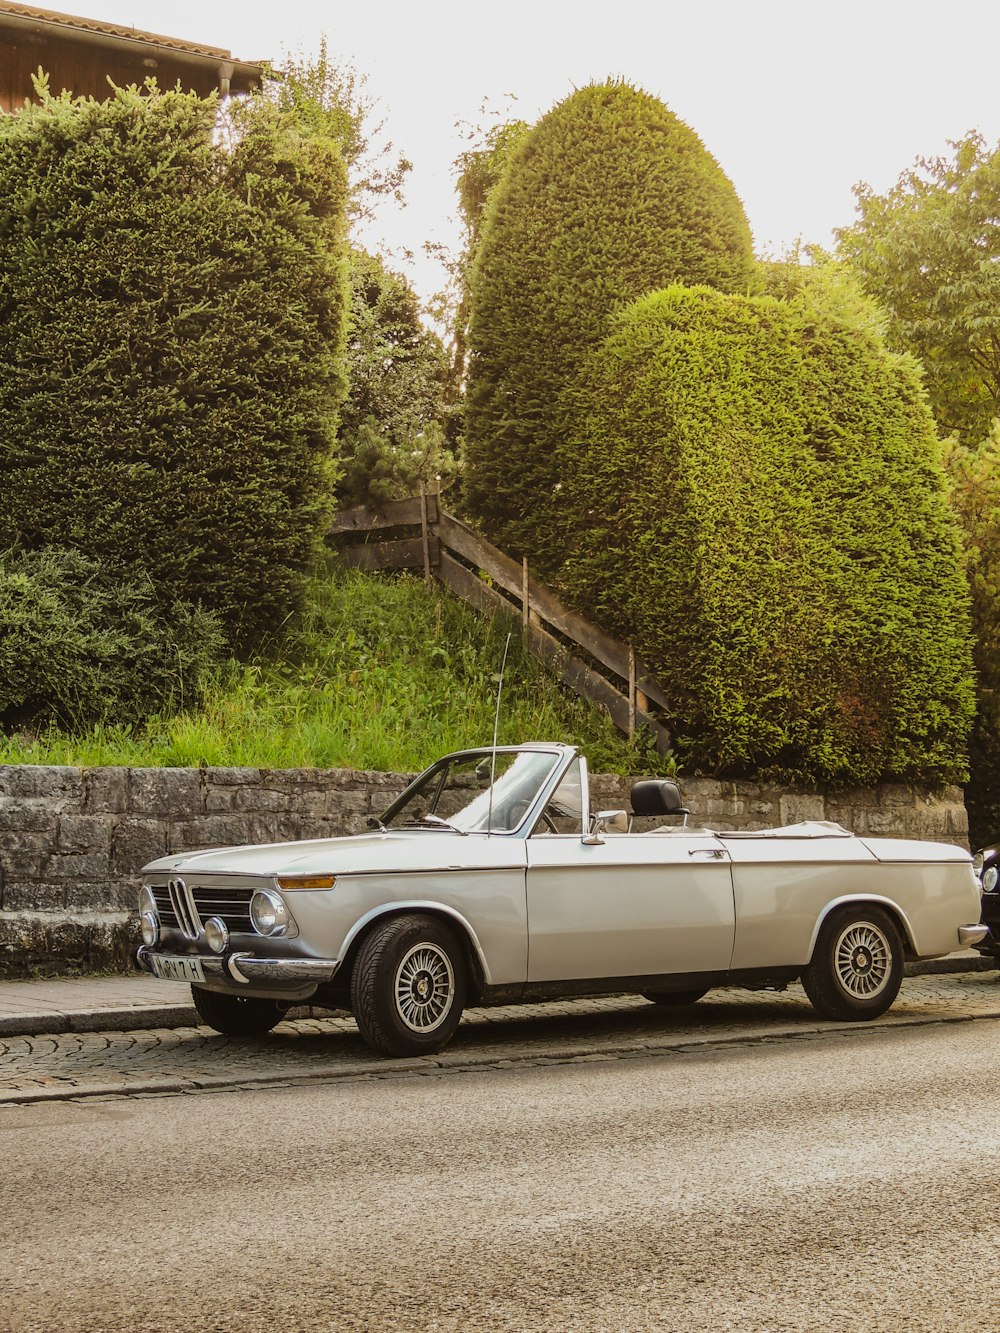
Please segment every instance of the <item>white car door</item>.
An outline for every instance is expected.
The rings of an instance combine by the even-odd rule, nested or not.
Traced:
[[[733,884],[729,855],[722,841],[704,832],[656,834],[608,834],[602,843],[587,845],[579,835],[536,831],[527,841],[528,981],[533,982],[727,970],[734,949],[735,919]]]

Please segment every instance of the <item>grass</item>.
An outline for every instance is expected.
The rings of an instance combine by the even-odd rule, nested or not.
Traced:
[[[672,773],[672,759],[659,757],[640,739],[631,742],[616,731],[607,715],[565,689],[523,650],[517,626],[502,616],[488,622],[439,589],[428,589],[413,575],[387,577],[342,570],[314,581],[306,615],[280,660],[225,664],[197,708],[153,717],[140,729],[106,723],[76,735],[49,728],[36,735],[0,737],[0,763],[153,766],[339,767],[414,772],[447,751],[492,741],[498,673],[508,632],[512,630],[498,734],[502,744],[528,740],[562,740],[580,744],[595,772]]]

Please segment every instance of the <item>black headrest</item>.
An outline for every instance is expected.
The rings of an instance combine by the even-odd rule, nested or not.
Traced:
[[[633,813],[638,816],[652,816],[690,813],[683,807],[680,791],[676,783],[670,780],[649,780],[637,781],[631,788],[630,798]]]

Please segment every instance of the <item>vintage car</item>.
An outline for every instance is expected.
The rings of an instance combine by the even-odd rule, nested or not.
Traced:
[[[1000,963],[1000,842],[994,842],[976,852],[972,865],[982,885],[982,911],[981,920],[986,929],[983,939],[974,946],[985,956],[992,957]]]
[[[198,1014],[220,1033],[265,1033],[296,1003],[350,1009],[369,1046],[390,1057],[435,1052],[451,1039],[466,1006],[588,994],[632,992],[669,1007],[693,1003],[715,986],[783,989],[797,978],[820,1015],[839,1020],[873,1019],[888,1010],[900,987],[904,960],[944,955],[980,940],[980,889],[967,851],[954,845],[856,836],[832,823],[811,823],[747,833],[688,827],[678,787],[668,780],[640,780],[631,788],[631,809],[590,813],[587,761],[573,746],[541,743],[454,752],[429,767],[359,836],[169,855],[145,866],[139,904],[143,937],[138,962],[158,977],[190,981]]]

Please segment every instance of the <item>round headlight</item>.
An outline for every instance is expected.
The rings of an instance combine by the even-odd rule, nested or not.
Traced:
[[[140,891],[138,902],[138,909],[141,916],[147,912],[157,916],[157,911],[155,899],[150,885],[143,885]]]
[[[223,953],[229,944],[230,935],[226,924],[218,917],[211,917],[204,924],[204,931],[207,944],[212,951],[218,954]]]
[[[288,925],[289,917],[288,909],[283,901],[277,894],[261,890],[253,895],[250,906],[250,916],[253,927],[260,934],[265,936],[280,935]]]
[[[151,947],[158,943],[160,934],[159,921],[154,912],[145,911],[141,917],[141,931],[144,944]]]
[[[996,890],[1000,871],[996,865],[991,865],[985,871],[982,876],[982,883],[984,892],[991,893]]]

